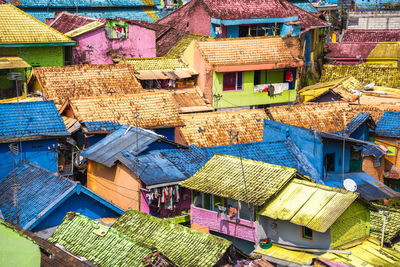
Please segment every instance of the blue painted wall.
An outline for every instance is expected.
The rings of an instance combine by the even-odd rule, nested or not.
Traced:
[[[58,157],[56,149],[57,149],[57,139],[49,139],[47,140],[28,141],[22,142],[22,159],[27,160],[36,165],[52,172],[57,172]],[[9,151],[9,147],[10,143],[2,143],[0,146],[0,179],[6,175],[11,171],[13,166],[12,157],[11,153]],[[19,162],[20,157],[14,156],[14,164]]]
[[[295,25],[283,24],[282,26],[281,35],[284,36],[299,36],[300,34],[301,29],[301,25]]]
[[[324,150],[323,154],[324,156],[323,160],[327,154],[333,153],[335,156],[335,170],[331,173],[341,173],[342,171],[343,157],[343,142],[338,140],[324,140],[324,147],[323,145]],[[350,171],[350,145],[345,143],[344,164],[344,172],[346,173]]]
[[[120,215],[94,199],[83,193],[78,194],[75,192],[53,211],[49,214],[37,225],[31,231],[38,231],[47,228],[59,225],[62,221],[64,217],[67,212],[72,211],[78,212],[92,219],[95,219],[107,217],[115,217]]]
[[[228,26],[227,29],[227,38],[237,38],[239,37],[238,32],[239,34],[239,26]]]
[[[357,130],[353,132],[350,136],[351,137],[355,139],[366,141],[369,141],[369,129],[367,123],[363,123]]]
[[[306,41],[305,48],[305,64],[308,65],[311,63],[311,31],[308,31],[305,35],[305,43]]]
[[[175,140],[175,128],[164,128],[160,129],[154,129],[154,133],[155,132],[158,134],[165,136],[168,140],[173,141]]]

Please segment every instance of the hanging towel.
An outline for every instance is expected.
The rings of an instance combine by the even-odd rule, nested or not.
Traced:
[[[288,70],[285,72],[285,81],[288,82],[292,82],[293,80],[293,75],[292,71]]]

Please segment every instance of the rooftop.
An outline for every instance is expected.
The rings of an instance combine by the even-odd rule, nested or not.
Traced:
[[[296,169],[270,164],[263,162],[244,159],[227,155],[215,154],[200,170],[190,178],[179,184],[182,186],[194,190],[222,197],[241,201],[259,206],[263,205],[265,202],[276,194],[288,183],[295,177],[302,178],[303,176],[298,173]]]
[[[164,47],[160,53],[164,53],[166,57],[181,57],[185,51],[193,41],[198,41],[213,40],[214,37],[190,33],[186,33],[182,36],[181,34],[177,33],[176,34],[176,30],[166,35],[159,41],[156,42],[161,44],[159,45]],[[159,51],[157,51],[158,56]],[[165,48],[169,48],[168,50]]]
[[[213,266],[227,253],[231,243],[225,239],[198,231],[187,227],[164,220],[133,210],[128,210],[113,224],[112,228],[126,235],[139,243],[145,244],[150,247],[155,247],[164,255],[169,258],[172,262],[178,266],[186,267],[197,266]]]
[[[389,59],[396,60],[400,59],[400,42],[390,42],[386,43],[381,43],[377,44],[375,48],[372,50],[367,59],[367,60],[371,60],[376,59],[376,60]]]
[[[62,246],[70,253],[83,257],[99,266],[136,266],[140,267],[149,266],[144,263],[145,258],[157,251],[151,247],[140,243],[115,229],[105,226],[78,213],[70,212],[66,214],[62,223],[57,229],[49,241]],[[166,267],[171,265],[162,265]],[[148,264],[153,261],[151,259]]]
[[[220,66],[245,65],[250,65],[259,64],[268,65],[268,69],[300,66],[303,64],[302,60],[295,58],[281,37],[255,37],[251,38],[236,38],[199,41],[196,44],[201,54],[205,60],[215,67]]]
[[[30,138],[41,136],[51,137],[66,136],[69,134],[63,121],[55,106],[53,101],[34,101],[36,102],[6,103],[0,103],[0,143],[21,137],[24,138]]]
[[[352,60],[352,64],[356,63],[360,60],[366,59],[370,53],[375,47],[377,43],[330,43],[328,52],[325,57],[328,59],[345,60]],[[356,57],[358,56],[362,57],[359,59]]]
[[[342,43],[370,43],[391,42],[396,42],[400,41],[400,30],[357,30],[347,29],[346,31],[345,29],[341,40]]]
[[[2,33],[0,37],[0,46],[11,46],[16,45],[20,46],[22,45],[33,46],[39,44],[54,44],[62,46],[65,45],[75,45],[74,41],[64,35],[21,10],[10,4],[0,4],[0,32]]]
[[[379,211],[386,212],[386,219],[384,241],[389,244],[397,242],[396,238],[400,237],[400,209],[389,208],[385,206],[379,205],[373,205],[380,211],[370,210],[370,227],[371,235],[381,240],[383,226],[383,222],[384,214],[380,214]]]
[[[159,0],[145,1],[147,0],[93,0],[95,1],[87,0],[80,0],[79,3],[79,7],[83,8],[84,7],[102,7],[106,8],[115,7],[130,7],[135,6],[133,7],[153,6],[160,5]],[[41,7],[46,9],[49,5],[48,0],[7,0],[17,6],[26,7],[37,8]],[[60,0],[56,1],[52,1],[51,6],[53,8],[76,8],[76,3],[72,2],[68,0]]]
[[[55,19],[49,24],[48,25],[53,28],[64,34],[65,34],[71,31],[94,22],[105,22],[105,19],[102,19],[91,17],[86,16],[74,13],[71,13],[67,11],[63,11],[55,16]]]
[[[203,97],[203,93],[200,88],[196,87],[196,88],[185,89],[181,89],[175,90],[171,92],[173,98],[178,106],[180,113],[190,113],[197,112],[212,111],[214,110],[211,104]]]
[[[376,122],[377,126],[375,131],[375,135],[379,136],[392,137],[400,137],[400,111],[384,111],[383,115],[377,123]]]
[[[135,77],[135,71],[134,66],[122,64],[116,65],[80,65],[53,67],[40,67],[34,68],[34,76],[32,82],[37,80],[46,98],[51,99],[57,104],[64,104],[70,98],[91,97],[103,95],[124,95],[138,92],[142,88],[139,82]]]
[[[230,137],[233,138],[238,131],[240,143],[258,142],[263,140],[263,119],[268,118],[263,109],[256,109],[254,110],[226,111],[220,111],[209,113],[182,114],[181,117],[185,125],[185,126],[180,129],[188,145],[193,144],[202,147],[228,145],[230,144]],[[236,143],[236,140],[231,141]],[[230,135],[230,131],[233,133]]]
[[[260,210],[259,215],[267,216],[273,219],[285,220],[295,224],[301,225],[322,233],[326,232],[331,226],[356,199],[359,195],[348,191],[339,189],[302,180],[294,179],[270,201]]]
[[[142,93],[120,96],[105,96],[97,97],[75,98],[69,100],[75,117],[81,122],[91,122],[100,121],[117,122],[121,124],[143,128],[168,128],[182,126],[183,123],[179,115],[178,109],[173,100],[171,95],[167,92],[158,92],[154,93]],[[137,119],[134,117],[138,115]]]
[[[161,57],[158,57],[154,58],[127,58],[122,60],[122,63],[131,64],[133,65],[136,71],[149,70],[173,70],[183,68],[188,68],[187,64],[183,62],[180,58],[171,58]]]

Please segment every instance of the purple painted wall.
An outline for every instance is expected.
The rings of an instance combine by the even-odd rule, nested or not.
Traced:
[[[135,25],[129,24],[128,29],[128,39],[119,39],[111,40],[106,37],[104,26],[76,37],[72,39],[77,40],[77,46],[73,48],[73,52],[74,64],[82,64],[86,63],[91,64],[113,64],[113,53],[117,57],[135,58],[152,57],[156,57],[156,48],[155,31]]]
[[[161,209],[159,213],[152,213],[150,212],[150,208],[148,200],[145,195],[146,195],[146,191],[141,191],[141,196],[140,211],[149,214],[156,216],[167,217],[172,213],[175,212],[172,210],[168,210],[164,208],[164,204],[161,204]],[[176,207],[175,211],[179,213],[181,211],[190,209],[191,205],[191,191],[185,188],[180,188],[180,198],[179,202],[175,203]]]
[[[239,224],[235,224],[235,219],[231,220],[228,216],[228,220],[225,220],[225,216],[221,213],[219,217],[217,212],[211,211],[196,207],[192,205],[191,208],[191,224],[200,225],[198,226],[206,227],[210,230],[231,236],[235,236],[235,225],[236,225],[236,237],[242,239],[253,242],[256,242],[257,235],[256,230],[256,223],[241,219],[240,220]]]

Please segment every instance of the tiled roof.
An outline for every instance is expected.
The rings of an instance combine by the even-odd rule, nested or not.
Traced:
[[[256,37],[254,38],[249,38],[221,39],[204,41],[200,41],[196,43],[197,46],[204,59],[214,66],[241,65],[264,64],[271,64],[275,66],[275,68],[282,68],[288,66],[296,66],[301,65],[302,61],[293,56],[281,37]]]
[[[181,57],[184,52],[190,44],[194,41],[200,41],[211,40],[215,38],[213,37],[190,33],[185,33],[184,37],[179,38],[180,34],[174,34],[174,36],[170,36],[173,38],[168,38],[168,36],[163,37],[160,45],[165,45],[170,48],[170,49],[166,51],[165,57]]]
[[[374,205],[377,209],[386,212],[386,220],[384,236],[384,241],[388,243],[396,242],[396,238],[400,237],[400,209],[389,208],[385,206],[379,205]],[[379,213],[380,212],[370,209],[370,227],[371,235],[377,237],[381,241],[383,226],[383,219],[384,215]]]
[[[8,175],[1,180],[0,187],[0,209],[5,219],[16,224],[17,222],[17,215],[13,201],[13,190],[14,178],[16,179],[16,183],[19,184],[18,195],[19,225],[26,230],[32,222],[43,212],[50,206],[58,202],[75,188],[76,183],[69,179],[61,176],[58,176],[44,169],[38,167],[30,163],[23,163],[22,166],[17,167]]]
[[[358,112],[354,112],[350,105],[345,102],[326,102],[324,103],[311,103],[288,106],[269,107],[267,111],[271,114],[273,120],[279,122],[309,129],[313,128],[316,130],[330,133],[343,131],[348,123],[358,114]]]
[[[39,44],[58,43],[61,45],[65,44],[69,45],[73,45],[74,41],[31,16],[10,4],[2,4],[0,7],[0,44],[4,46],[16,44]]]
[[[11,139],[19,137],[38,136],[65,136],[69,134],[62,119],[55,106],[53,101],[37,101],[38,102],[4,103],[0,104],[0,143],[2,139]]]
[[[160,5],[160,0],[97,0],[93,1],[89,0],[79,0],[79,8],[88,7],[108,7],[106,8],[115,7],[134,7],[151,6]],[[37,8],[42,7],[49,7],[49,3],[48,0],[8,0],[17,6],[25,7]],[[76,3],[68,0],[58,0],[56,1],[51,1],[51,7],[56,8],[54,7],[61,8],[76,8]]]
[[[372,118],[370,114],[361,112],[355,116],[347,125],[345,131],[346,135],[350,135],[360,127],[363,123],[367,122],[372,130],[373,129],[374,129],[376,125]]]
[[[259,211],[259,214],[274,219],[289,221],[294,224],[301,225],[322,233],[326,232],[331,226],[353,202],[359,195],[352,192],[331,187],[310,182],[294,179],[281,191]]]
[[[367,60],[374,59],[380,60],[385,59],[391,59],[396,60],[400,59],[400,42],[390,42],[386,43],[381,43],[377,44],[375,48],[372,50],[367,59]]]
[[[380,119],[376,124],[377,126],[375,132],[375,134],[379,136],[392,137],[400,137],[400,111],[384,111],[383,115]]]
[[[191,13],[193,9],[197,8],[199,6],[204,6],[205,11],[213,18],[225,20],[245,19],[256,18],[270,18],[291,17],[295,17],[297,16],[302,23],[302,28],[308,28],[318,26],[326,26],[329,24],[318,17],[318,16],[307,12],[285,0],[277,1],[279,0],[243,0],[239,2],[234,2],[226,0],[191,0],[188,4],[184,5],[175,11],[162,18],[159,23],[168,24],[179,29],[177,26],[180,22],[181,17]]]
[[[55,29],[64,34],[76,29],[94,22],[100,21],[105,22],[105,19],[101,19],[92,17],[84,16],[79,14],[71,13],[67,11],[64,11],[55,16],[55,19],[48,25]]]
[[[188,65],[185,63],[179,58],[178,58],[177,58],[155,57],[157,58],[130,58],[124,59],[120,62],[133,65],[136,71],[149,70],[173,70],[183,68],[188,68]]]
[[[204,98],[200,88],[197,87],[192,89],[182,89],[171,91],[172,96],[178,106],[180,113],[188,113],[208,111],[212,111],[214,110],[211,104]]]
[[[164,220],[133,210],[128,210],[114,223],[112,227],[135,240],[136,242],[144,244],[150,247],[155,247],[175,264],[183,267],[200,266],[214,266],[226,253],[231,244],[230,242],[222,238],[212,235],[200,232],[190,228]]]
[[[55,67],[40,67],[34,68],[34,74],[43,89],[43,92],[47,98],[52,99],[58,104],[63,104],[70,98],[74,98],[105,95],[122,95],[136,93],[142,88],[139,82],[135,77],[134,73],[135,71],[133,66],[124,64],[116,65],[79,65]]]
[[[345,29],[342,37],[341,42],[352,43],[369,43],[392,42],[396,42],[400,41],[400,30],[357,30],[347,29],[346,31]]]
[[[321,78],[321,81],[329,81],[351,76],[357,79],[357,80],[366,84],[373,83],[377,85],[385,86],[393,88],[400,88],[400,68],[380,65],[363,64],[359,65],[353,66],[329,65],[324,65]]]
[[[367,58],[371,51],[375,48],[376,44],[374,43],[331,43],[329,46],[328,52],[325,57],[328,59],[333,59],[340,60],[351,59],[354,61],[361,60],[356,57],[360,56],[362,60]]]
[[[107,227],[78,213],[70,212],[66,214],[62,223],[57,229],[49,241],[65,247],[68,252],[83,257],[92,262],[97,266],[133,266],[141,267],[148,266],[143,261],[146,257],[155,252],[151,247],[141,244],[129,237],[113,228]]]
[[[190,178],[179,184],[182,186],[194,190],[222,197],[241,201],[259,206],[263,205],[265,202],[277,193],[288,183],[294,178],[302,176],[295,169],[276,165],[268,164],[263,162],[244,159],[227,155],[215,154],[199,171]]]
[[[235,144],[225,146],[207,147],[200,148],[194,145],[188,147],[190,149],[169,149],[161,150],[160,153],[167,159],[175,164],[175,166],[189,177],[193,176],[201,167],[217,153],[239,157],[240,156],[246,159],[260,161],[271,164],[294,168],[304,175],[309,176],[314,179],[319,176],[314,168],[302,155],[296,146],[289,140],[286,141],[268,142],[260,142],[240,144],[241,145]]]
[[[180,129],[186,141],[189,145],[193,144],[202,147],[226,145],[230,145],[230,129],[232,132],[232,140],[237,131],[239,134],[240,143],[258,142],[263,140],[263,119],[268,118],[263,109],[257,109],[255,110],[225,111],[220,111],[209,113],[184,114],[180,116],[184,122],[185,126]],[[234,139],[232,143],[236,142]]]
[[[119,96],[111,96],[78,98],[70,99],[70,103],[76,118],[81,122],[102,121],[117,122],[121,124],[143,128],[161,128],[181,126],[184,125],[178,113],[178,109],[169,93],[163,92],[161,93],[144,93]],[[137,120],[134,118],[138,114]]]
[[[85,128],[83,128],[83,131],[90,133],[108,133],[119,129],[121,126],[118,122],[106,121],[85,121],[84,124]]]
[[[400,198],[400,192],[395,191],[368,174],[364,172],[354,172],[350,173],[344,173],[344,179],[351,179],[355,181],[357,185],[357,189],[356,192],[360,194],[362,198],[368,201],[380,200],[384,199],[395,198]],[[324,180],[324,183],[329,186],[340,188],[344,189],[343,182],[343,178],[341,173],[328,173],[326,180]]]

